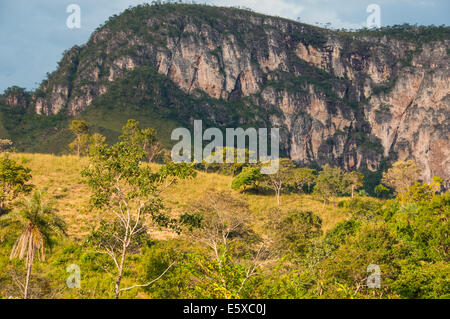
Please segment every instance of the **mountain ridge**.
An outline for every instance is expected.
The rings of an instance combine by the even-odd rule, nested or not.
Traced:
[[[396,28],[353,33],[323,29],[288,20],[236,9],[191,5],[172,4],[153,6],[139,6],[112,17],[94,33],[84,46],[76,46],[66,52],[57,69],[35,92],[28,93],[16,88],[5,92],[2,98],[4,104],[27,113],[30,118],[35,118],[34,113],[54,117],[82,116],[91,109],[102,107],[132,109],[138,114],[143,109],[174,121],[174,125],[191,125],[194,119],[204,119],[208,125],[221,127],[280,126],[282,152],[301,165],[330,163],[348,169],[376,171],[383,167],[385,161],[414,159],[422,169],[424,180],[430,180],[434,174],[450,180],[449,109],[449,28],[422,29],[413,27],[409,29]],[[61,123],[59,132],[64,131]]]

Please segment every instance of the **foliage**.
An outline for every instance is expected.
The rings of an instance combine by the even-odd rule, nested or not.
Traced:
[[[386,197],[391,193],[391,190],[382,184],[378,184],[374,189],[374,193],[375,193],[377,197],[381,198]]]
[[[84,155],[88,154],[87,153],[88,149],[87,144],[88,146],[89,137],[88,132],[89,134],[89,127],[87,123],[83,121],[77,120],[73,120],[69,128],[72,132],[72,133],[76,135],[76,138],[69,146],[71,150],[76,152],[77,156]]]
[[[40,191],[35,191],[31,198],[23,199],[18,205],[18,210],[8,214],[2,217],[1,221],[6,224],[6,230],[18,223],[21,225],[22,231],[14,244],[9,259],[18,258],[26,261],[27,271],[26,282],[24,288],[24,298],[27,300],[29,281],[34,260],[36,254],[40,261],[45,261],[45,248],[52,245],[51,235],[55,234],[65,234],[65,222],[55,213],[51,203],[44,200],[44,193]]]
[[[151,128],[141,129],[137,120],[129,119],[123,129],[123,135],[120,136],[118,140],[127,141],[134,145],[142,147],[146,153],[147,159],[150,164],[157,156],[161,154],[162,149],[161,145],[158,141],[156,135],[156,130]]]
[[[260,170],[262,170],[258,167],[244,167],[241,172],[233,179],[232,185],[232,189],[235,190],[239,190],[240,188],[244,188],[244,191],[247,186],[253,187],[256,187],[257,183],[261,180],[262,176]]]
[[[314,194],[315,194],[322,198],[324,202],[331,197],[335,197],[342,193],[346,192],[346,186],[344,178],[345,177],[344,173],[340,168],[336,167],[332,167],[329,165],[327,163],[319,173],[316,180],[316,184],[314,188]]]
[[[266,175],[265,178],[265,186],[269,188],[275,192],[277,200],[278,206],[281,204],[280,200],[282,191],[286,188],[292,183],[293,179],[293,173],[295,166],[291,159],[284,158],[280,158],[278,164],[278,169],[275,173]]]
[[[322,233],[321,224],[322,226],[322,219],[310,211],[296,211],[289,211],[285,217],[279,222],[275,229],[276,233],[276,247],[281,252],[290,252],[301,256],[305,254],[312,238],[319,237]]]
[[[351,171],[353,172],[349,172],[344,175],[344,183],[346,184],[347,188],[351,193],[352,198],[354,195],[354,191],[359,188],[363,186],[363,174],[360,173],[356,171]]]
[[[256,276],[263,246],[255,247],[258,241],[249,226],[248,211],[246,203],[226,193],[209,193],[194,206],[203,214],[203,220],[200,228],[191,231],[191,236],[204,245],[210,251],[206,254],[189,254],[186,263],[186,267],[196,280],[193,289],[194,296],[198,298],[238,298],[245,297],[248,282]],[[249,262],[241,262],[244,256],[252,256]]]
[[[8,205],[18,196],[21,194],[26,194],[30,192],[33,186],[28,183],[31,178],[30,169],[26,168],[12,160],[4,156],[0,158],[0,214],[1,214],[8,209]]]
[[[148,165],[142,165],[141,161],[146,155],[143,146],[140,141],[135,139],[141,137],[129,132],[130,125],[126,125],[123,130],[124,134],[122,140],[111,146],[99,144],[91,148],[90,155],[90,164],[82,173],[93,192],[91,202],[94,206],[100,209],[106,208],[111,217],[103,220],[103,224],[91,237],[93,244],[112,258],[117,269],[117,276],[115,290],[115,297],[118,298],[121,292],[130,288],[120,288],[126,255],[130,252],[141,236],[145,231],[144,223],[147,215],[151,216],[152,220],[162,227],[174,227],[175,221],[164,214],[162,200],[158,194],[178,180],[192,177],[195,173],[185,164],[178,164],[170,163],[160,168],[157,172],[153,172]],[[127,124],[136,124],[134,121]]]
[[[383,178],[382,180],[384,184],[393,188],[394,188],[397,193],[404,192],[413,184],[419,179],[420,174],[420,170],[415,163],[411,160],[405,162],[403,161],[399,161],[393,164],[392,168],[390,168],[387,172],[383,173]]]
[[[13,145],[13,142],[11,140],[5,139],[0,139],[0,153],[2,153],[6,151],[11,149]]]
[[[309,168],[299,168],[295,170],[294,175],[294,186],[297,190],[301,191],[306,191],[306,192],[310,193],[312,190],[312,186],[315,182],[317,177],[317,173],[315,169]],[[305,190],[305,186],[306,186],[306,190]]]

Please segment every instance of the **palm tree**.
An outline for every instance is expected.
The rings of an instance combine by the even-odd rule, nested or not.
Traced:
[[[22,225],[22,232],[14,244],[10,255],[10,259],[18,258],[25,261],[27,269],[26,281],[24,291],[24,298],[28,299],[28,293],[29,281],[34,260],[36,254],[40,261],[45,261],[45,248],[52,245],[51,235],[56,234],[65,234],[65,222],[59,216],[55,214],[55,210],[51,202],[44,200],[45,193],[41,191],[35,191],[31,197],[24,199],[18,203],[18,209],[2,217],[3,220],[12,225],[19,223]]]

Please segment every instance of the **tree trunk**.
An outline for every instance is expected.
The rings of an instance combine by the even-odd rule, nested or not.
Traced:
[[[232,170],[230,183],[230,187],[232,190],[232,184],[234,177],[235,170],[233,168]]]
[[[351,190],[351,196],[353,199],[354,195],[354,185],[352,185]]]
[[[124,245],[123,244],[123,249],[121,257],[121,259],[118,271],[118,276],[116,281],[115,290],[115,299],[119,299],[120,289],[120,285],[122,277],[124,264],[125,257],[127,249],[127,247],[126,243],[128,239],[126,239]]]
[[[280,197],[281,193],[280,195],[281,191],[279,190],[278,189],[276,193],[277,195],[277,201],[279,207],[280,205]]]
[[[33,261],[34,259],[33,252],[30,252],[29,255],[27,263],[27,273],[25,286],[24,291],[24,299],[26,299],[28,298],[28,294],[29,280],[30,278]]]
[[[80,149],[81,139],[80,135],[77,135],[77,156],[80,157]]]

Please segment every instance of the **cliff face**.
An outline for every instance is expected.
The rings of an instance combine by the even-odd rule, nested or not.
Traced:
[[[287,20],[237,10],[200,6],[166,5],[133,9],[113,18],[95,32],[85,46],[73,48],[65,54],[58,68],[33,96],[33,107],[38,114],[56,114],[62,111],[74,116],[89,107],[97,98],[110,94],[111,85],[127,78],[131,71],[149,68],[170,79],[187,95],[194,96],[205,94],[213,101],[239,102],[258,107],[253,116],[270,126],[281,127],[283,151],[298,163],[333,163],[348,169],[378,169],[383,159],[415,160],[422,169],[424,179],[429,181],[434,174],[450,180],[450,154],[449,135],[450,101],[448,36],[438,41],[398,40],[402,37],[369,32],[352,34],[321,29]],[[225,127],[230,123],[220,121],[222,108],[204,110],[206,118]],[[134,83],[137,94],[145,95],[145,83]]]

